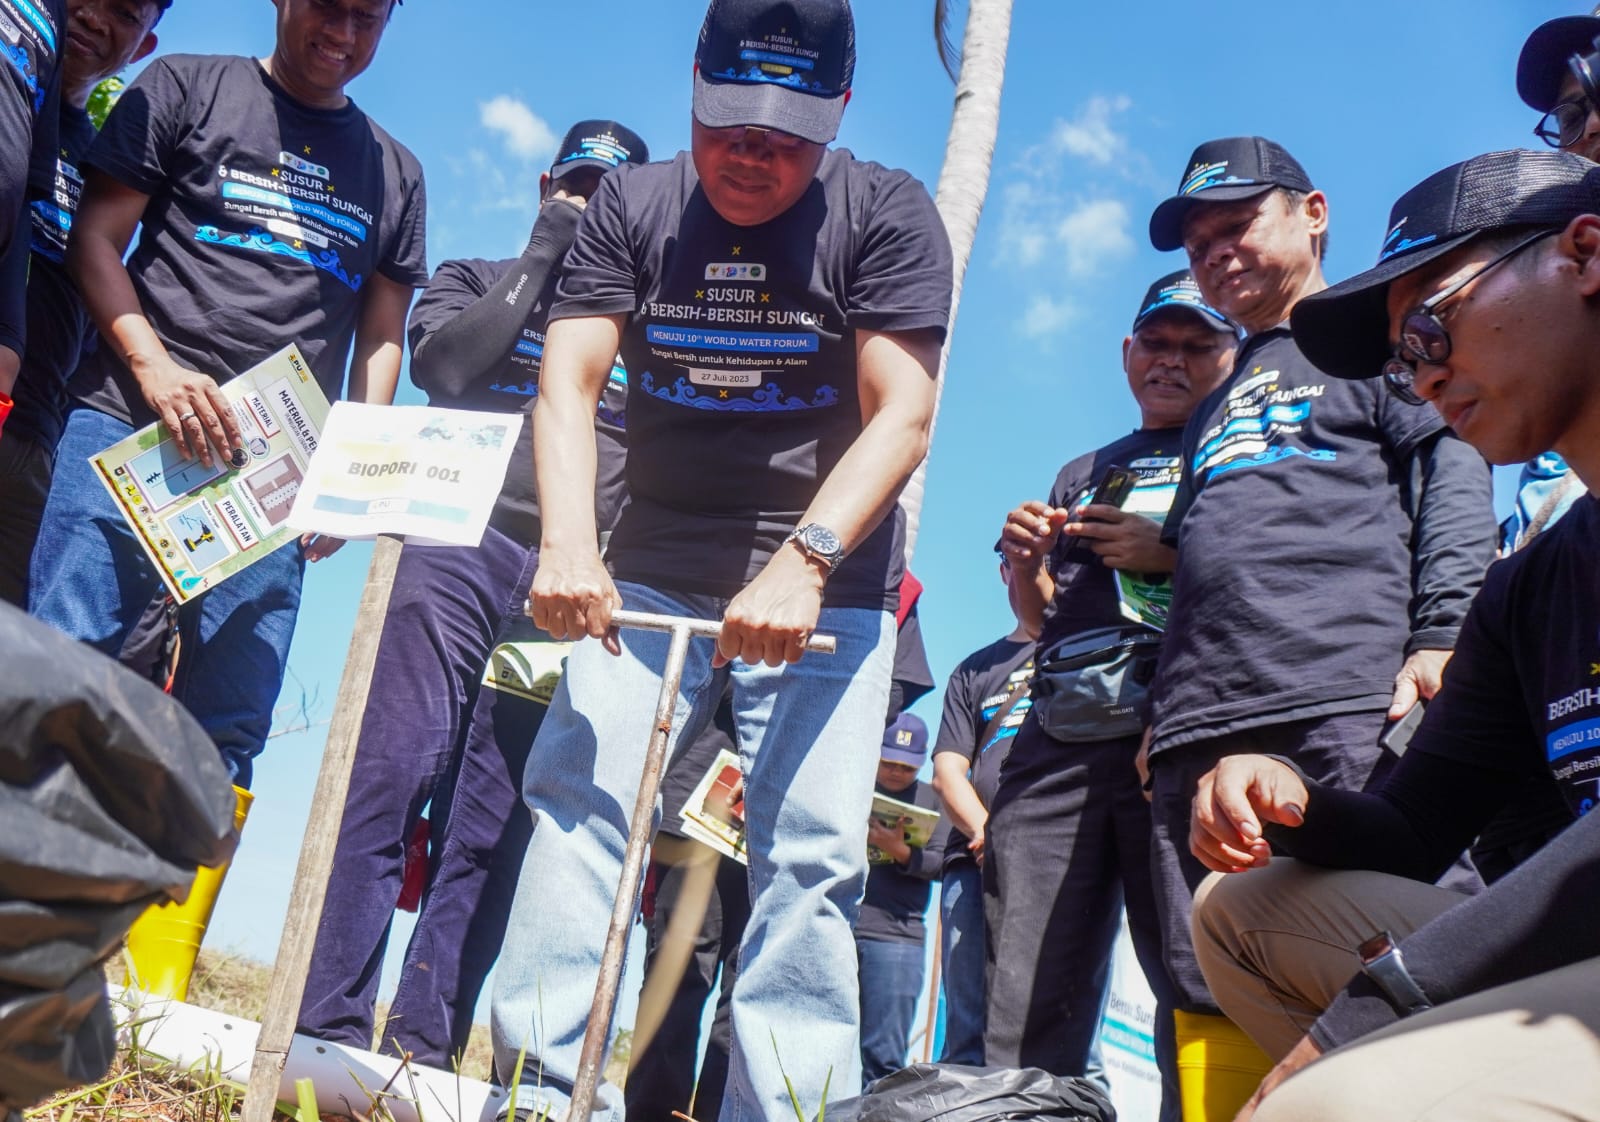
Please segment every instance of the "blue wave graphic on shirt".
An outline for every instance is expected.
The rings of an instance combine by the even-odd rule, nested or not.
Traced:
[[[63,262],[64,250],[72,224],[72,214],[53,201],[37,200],[32,205],[32,228],[31,251],[58,264]]]
[[[1311,402],[1303,402],[1292,405],[1272,406],[1263,411],[1259,417],[1238,419],[1226,425],[1220,434],[1202,446],[1197,453],[1194,462],[1194,470],[1200,470],[1205,461],[1217,453],[1228,438],[1243,431],[1263,436],[1272,424],[1300,424],[1310,417]]]
[[[298,249],[257,227],[244,234],[222,234],[214,225],[197,227],[194,239],[206,243],[274,254],[294,258],[332,275],[354,291],[359,291],[363,279],[359,273],[351,277],[341,264],[337,251],[329,250],[313,253],[304,249]]]
[[[1302,457],[1319,462],[1335,462],[1338,454],[1330,450],[1304,450],[1292,447],[1283,447],[1270,449],[1255,456],[1234,460],[1216,467],[1209,472],[1207,478],[1212,478],[1237,469],[1259,467],[1296,457]]]
[[[37,77],[33,70],[31,57],[28,51],[20,45],[16,46],[0,41],[0,52],[22,76],[27,87],[34,100],[34,111],[38,112],[42,104],[43,92],[40,88]]]
[[[703,410],[727,412],[781,412],[831,407],[839,402],[839,395],[836,389],[826,385],[819,388],[809,401],[803,398],[785,395],[775,383],[769,383],[745,397],[723,399],[704,395],[685,378],[678,378],[671,388],[657,387],[652,374],[647,372],[641,376],[640,388],[658,399]]]

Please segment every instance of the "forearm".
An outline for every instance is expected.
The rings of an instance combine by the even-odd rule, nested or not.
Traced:
[[[533,411],[535,467],[541,514],[541,550],[569,551],[596,550],[599,535],[594,512],[597,469],[597,448],[593,418],[615,355],[621,327],[621,316],[562,320],[550,325],[545,362],[541,370],[540,393]]]
[[[413,380],[426,391],[458,398],[477,382],[501,376],[505,362],[521,338],[531,310],[553,271],[560,265],[575,235],[582,211],[567,202],[545,203],[522,256],[495,285],[438,329],[419,340],[414,347],[411,368]]]
[[[968,761],[955,753],[940,753],[935,755],[933,785],[941,800],[946,814],[957,829],[970,838],[982,837],[987,819],[987,811],[968,777]]]
[[[1493,516],[1491,471],[1480,455],[1466,443],[1446,431],[1421,445],[1413,455],[1409,473],[1416,497],[1412,537],[1412,568],[1411,634],[1405,654],[1421,649],[1451,650],[1470,604],[1495,553],[1497,527]]]
[[[1585,903],[1600,897],[1600,814],[1582,818],[1517,869],[1486,890],[1463,901],[1401,942],[1408,970],[1434,1005],[1600,956],[1600,929]],[[1365,976],[1358,977],[1312,1027],[1312,1036],[1326,1049],[1357,1038],[1398,1019],[1398,1015]]]
[[[386,405],[392,403],[400,374],[405,323],[414,289],[376,273],[365,286],[357,329],[347,399],[363,403]]]

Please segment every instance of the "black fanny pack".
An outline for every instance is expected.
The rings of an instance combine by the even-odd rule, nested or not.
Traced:
[[[1040,656],[1032,688],[1032,711],[1044,732],[1062,742],[1105,740],[1141,734],[1148,716],[1148,696],[1161,644],[1161,634],[1144,627],[1112,627],[1083,632],[1058,642]]]

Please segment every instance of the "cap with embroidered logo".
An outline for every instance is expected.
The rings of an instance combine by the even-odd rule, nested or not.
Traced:
[[[712,0],[700,33],[694,82],[693,115],[704,127],[717,128],[748,125],[789,133],[818,144],[835,139],[852,81],[855,62],[855,31],[848,0]]]
[[[925,722],[913,714],[902,713],[885,729],[880,756],[881,760],[920,768],[926,760],[928,732]]]
[[[1206,302],[1189,269],[1181,269],[1165,276],[1154,282],[1147,291],[1130,330],[1134,334],[1155,314],[1168,310],[1178,310],[1194,314],[1214,330],[1237,336],[1238,328],[1229,319]]]
[[[1278,187],[1304,192],[1315,190],[1303,167],[1282,146],[1261,136],[1222,138],[1202,144],[1193,151],[1176,195],[1162,202],[1152,214],[1149,227],[1152,244],[1161,252],[1182,248],[1184,218],[1195,204],[1250,198]]]
[[[609,120],[586,120],[576,123],[566,134],[550,170],[551,180],[556,180],[580,167],[597,167],[606,172],[626,163],[643,164],[649,161],[648,148],[636,133],[617,122]]]
[[[1350,379],[1376,377],[1391,354],[1387,301],[1389,283],[1456,249],[1479,235],[1509,228],[1562,227],[1580,214],[1600,214],[1600,166],[1569,152],[1514,150],[1484,154],[1435,173],[1404,194],[1391,209],[1389,229],[1374,267],[1297,303],[1290,317],[1294,338],[1307,358],[1330,375]]]

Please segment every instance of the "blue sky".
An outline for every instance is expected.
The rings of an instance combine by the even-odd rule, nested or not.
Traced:
[[[961,657],[1011,628],[990,550],[1006,511],[1024,498],[1043,498],[1063,462],[1131,430],[1138,420],[1119,367],[1119,345],[1146,284],[1183,262],[1150,249],[1145,231],[1150,209],[1174,189],[1191,148],[1210,137],[1260,132],[1288,146],[1332,200],[1329,276],[1337,280],[1374,261],[1392,199],[1429,172],[1483,151],[1533,143],[1534,116],[1514,95],[1513,68],[1523,37],[1542,20],[1580,10],[1577,5],[1496,0],[1350,0],[1332,7],[1283,2],[1095,4],[1024,0],[1016,5],[994,178],[965,289],[932,457],[922,537],[914,567],[928,588],[921,606],[931,661],[941,681]],[[610,0],[572,5],[513,0],[411,0],[397,13],[373,67],[351,89],[358,102],[420,157],[428,174],[431,265],[456,256],[509,257],[525,242],[539,177],[567,124],[585,117],[615,117],[638,131],[661,157],[687,143],[692,52],[703,8],[699,0]],[[933,53],[928,0],[857,0],[859,67],[839,143],[862,157],[908,168],[933,187],[941,165],[953,89]],[[212,943],[269,959],[274,952],[324,736],[321,728],[274,739],[257,767],[258,802],[213,927]],[[370,548],[354,546],[311,570],[291,667],[329,716]],[[161,26],[162,51],[266,54],[271,48],[273,9],[268,0],[179,0]],[[916,710],[935,724],[938,693]],[[400,400],[421,400],[408,385]]]

